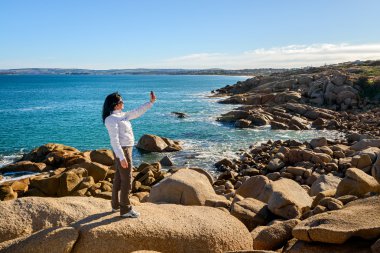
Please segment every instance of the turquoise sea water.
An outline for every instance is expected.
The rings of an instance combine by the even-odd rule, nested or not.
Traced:
[[[332,138],[337,134],[333,132],[311,131],[300,132],[288,131],[272,131],[267,127],[256,129],[236,129],[230,126],[221,124],[215,121],[216,117],[238,106],[218,104],[216,98],[208,98],[211,90],[246,79],[246,77],[216,76],[104,76],[59,76],[0,76],[0,167],[34,148],[49,142],[54,142],[72,146],[82,150],[105,148],[110,148],[109,139],[106,129],[101,120],[101,110],[106,95],[119,90],[125,101],[125,110],[130,110],[149,100],[149,93],[152,89],[156,94],[157,100],[152,109],[141,117],[132,121],[136,142],[145,132],[183,141],[184,151],[169,154],[178,166],[186,165],[191,166],[198,166],[209,169],[213,169],[213,163],[225,156],[234,157],[239,149],[246,149],[250,144],[270,139],[286,139],[293,138],[301,140],[306,140],[318,136],[327,136]],[[152,162],[160,159],[166,154],[140,154],[135,148],[134,153],[134,161],[136,166],[142,161]],[[174,111],[186,112],[190,117],[181,120],[170,113]]]

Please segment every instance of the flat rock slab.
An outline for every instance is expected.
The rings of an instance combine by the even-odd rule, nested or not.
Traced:
[[[73,252],[77,253],[86,252],[95,252],[99,253],[106,252],[129,252],[139,250],[152,250],[162,252],[223,252],[231,250],[235,250],[252,249],[252,240],[249,232],[245,226],[238,220],[229,214],[216,208],[197,206],[186,206],[170,204],[159,204],[146,203],[135,208],[142,215],[136,219],[122,219],[116,214],[110,214],[97,219],[92,220],[77,227],[81,233],[79,239],[76,243]]]
[[[0,252],[15,253],[48,253],[52,252],[61,253],[67,253],[71,252],[79,234],[77,230],[72,227],[61,227],[57,228],[51,228],[39,231],[30,236],[19,239],[15,239],[1,243],[0,244]]]
[[[380,235],[380,196],[368,197],[370,198],[356,200],[349,203],[342,209],[319,214],[311,217],[298,224],[293,230],[293,236],[299,240],[341,244],[345,242],[352,237],[360,237],[368,240],[378,238]]]
[[[201,206],[187,206],[171,204],[160,204],[146,203],[133,207],[142,215],[138,218],[121,218],[118,212],[110,212],[110,203],[106,200],[88,197],[34,198],[24,198],[13,201],[2,202],[1,209],[0,231],[1,239],[0,252],[15,252],[19,249],[23,252],[98,252],[131,252],[143,250],[162,252],[222,252],[234,250],[251,250],[253,242],[250,234],[244,224],[227,212],[217,208]]]
[[[0,209],[0,242],[2,242],[31,234],[39,230],[59,226],[65,226],[71,223],[82,219],[89,216],[111,211],[110,202],[102,199],[90,197],[72,197],[52,198],[30,197],[26,197],[10,201],[1,202]]]

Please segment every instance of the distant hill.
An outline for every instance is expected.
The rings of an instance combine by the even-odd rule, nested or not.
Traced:
[[[370,76],[376,75],[380,75],[379,71],[380,60],[372,61],[364,61],[356,60],[358,61],[347,62],[316,67],[290,68],[291,69],[279,68],[269,68],[249,69],[231,70],[215,68],[207,69],[149,69],[145,68],[127,69],[91,70],[93,69],[74,69],[52,68],[32,68],[10,69],[0,69],[0,75],[224,75],[247,76],[270,75],[274,74],[281,75],[291,75],[316,73],[328,69],[345,70],[352,73],[356,72]]]
[[[264,75],[286,71],[286,69],[274,69],[270,68],[256,69],[228,70],[220,69],[145,69],[141,68],[137,69],[118,69],[102,70],[80,69],[72,69],[50,68],[24,68],[20,69],[8,69],[0,70],[0,75],[241,75],[245,75],[249,76],[254,75]]]

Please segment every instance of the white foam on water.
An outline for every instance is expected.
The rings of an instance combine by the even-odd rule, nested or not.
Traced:
[[[0,155],[0,168],[12,163],[16,161],[21,158],[22,158],[25,149],[21,149],[21,150],[13,154],[7,155]]]
[[[17,176],[12,175],[6,176],[8,175],[3,176],[3,179],[0,180],[0,184],[10,181],[15,181],[31,177],[32,176],[38,175],[42,173],[28,173],[27,175]]]
[[[5,109],[1,109],[0,112],[5,112],[18,111],[22,112],[27,111],[46,110],[51,109],[54,107],[48,106],[36,106],[34,107],[19,108]]]
[[[202,97],[202,98],[207,96],[212,95],[212,93],[207,91],[202,92],[194,93],[190,94],[190,95],[198,98],[200,97]]]
[[[0,180],[0,184],[9,181],[13,181],[22,179],[27,178],[34,175],[40,174],[41,173],[23,172],[15,172],[17,173],[11,172],[10,172],[2,174],[3,178]],[[18,160],[22,157],[25,152],[25,148],[21,148],[18,152],[8,155],[0,155],[0,168],[1,168]],[[21,174],[23,175],[19,176],[17,176]]]

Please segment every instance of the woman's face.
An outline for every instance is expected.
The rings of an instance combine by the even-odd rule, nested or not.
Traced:
[[[120,99],[120,100],[116,106],[115,105],[114,110],[120,110],[124,109],[124,103],[122,99]]]

